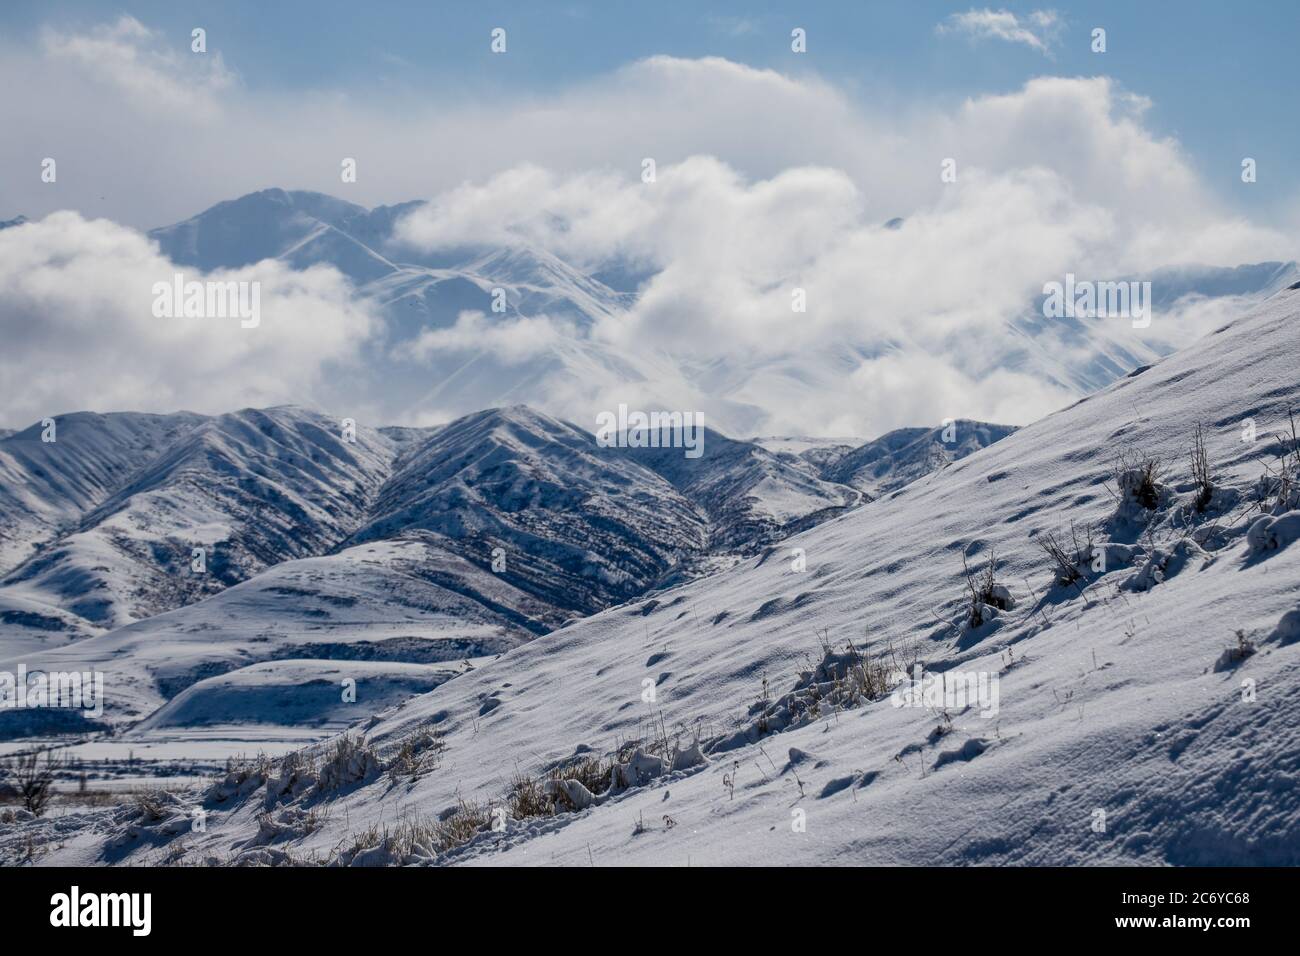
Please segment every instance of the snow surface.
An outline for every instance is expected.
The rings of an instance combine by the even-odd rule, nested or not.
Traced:
[[[346,785],[323,796],[236,775],[209,794],[206,833],[143,827],[126,810],[94,811],[0,829],[0,855],[15,858],[29,835],[50,846],[41,863],[327,859],[374,827],[443,815],[468,799],[502,800],[517,773],[538,774],[578,752],[613,753],[621,743],[665,731],[682,745],[673,769],[645,752],[619,766],[620,786],[575,812],[510,820],[439,857],[415,853],[409,862],[524,865],[978,863],[1300,864],[1300,550],[1289,533],[1296,496],[1263,510],[1255,497],[1262,468],[1283,446],[1275,437],[1300,397],[1300,292],[1286,292],[1204,340],[900,490],[819,525],[725,571],[601,612],[517,647],[362,726],[375,753],[390,754],[415,731],[437,729],[446,745],[436,770],[402,783],[352,758]],[[896,707],[889,696],[808,719],[764,717],[764,682],[774,700],[807,692],[822,655],[819,642],[921,661],[927,669],[996,674],[1000,690],[996,716],[981,716],[981,708]],[[1093,525],[1107,565],[1066,586],[1036,541]],[[1127,479],[1106,490],[1121,455],[1152,455],[1163,461],[1152,512],[1138,502]],[[1197,512],[1187,457],[1196,423],[1205,425],[1216,490],[1207,511]],[[965,562],[977,572],[996,551],[996,582],[979,627],[970,627]],[[365,843],[349,860],[393,863],[383,844]],[[1262,516],[1280,522],[1277,535],[1247,535]],[[807,570],[794,570],[793,547],[806,551]],[[1247,418],[1259,429],[1257,441],[1242,441]]]

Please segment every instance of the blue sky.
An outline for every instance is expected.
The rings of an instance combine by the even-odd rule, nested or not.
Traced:
[[[1036,9],[1054,10],[1063,24],[1059,37],[1045,54],[1024,44],[935,31],[949,15],[983,7],[977,4],[879,2],[702,4],[695,2],[432,3],[428,2],[230,2],[198,4],[152,0],[111,8],[100,2],[10,0],[0,15],[6,39],[20,42],[49,24],[68,29],[96,24],[120,12],[129,13],[184,49],[192,26],[205,26],[210,44],[251,93],[315,90],[402,90],[430,98],[488,91],[541,93],[595,77],[636,59],[662,52],[682,57],[716,56],[797,74],[813,71],[869,102],[955,99],[1015,89],[1033,76],[1107,74],[1153,102],[1145,122],[1154,132],[1178,138],[1209,187],[1229,201],[1257,211],[1294,193],[1299,185],[1293,160],[1300,150],[1300,125],[1294,122],[1294,95],[1300,86],[1295,43],[1300,31],[1300,4],[1284,0],[1231,4],[1201,0],[1174,2],[1007,3],[990,5],[1023,18]],[[509,56],[495,58],[487,50],[487,31],[498,25],[509,30]],[[1238,173],[1241,158],[1248,154],[1260,162],[1259,183],[1242,190]],[[789,30],[796,25],[807,29],[809,52],[801,57],[789,52]],[[1092,54],[1089,35],[1095,25],[1107,29],[1108,51]]]

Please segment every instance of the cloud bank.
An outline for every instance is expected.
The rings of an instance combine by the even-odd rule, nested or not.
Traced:
[[[105,220],[88,220],[73,212],[61,212],[22,226],[0,231],[0,329],[6,344],[0,355],[0,393],[5,396],[4,421],[19,425],[81,409],[222,412],[238,408],[311,400],[329,366],[345,367],[374,329],[372,317],[355,303],[351,287],[336,270],[319,268],[296,272],[270,260],[238,271],[207,275],[174,266],[141,234]],[[257,328],[242,328],[239,318],[154,317],[154,282],[170,282],[178,271],[188,280],[260,282],[262,320]]]
[[[370,100],[329,90],[288,99],[251,95],[219,59],[172,53],[149,29],[127,18],[81,35],[47,32],[39,48],[0,57],[0,84],[20,82],[34,94],[0,103],[3,128],[42,131],[40,152],[61,158],[59,183],[8,185],[0,197],[13,214],[50,201],[144,227],[184,218],[213,202],[269,185],[312,188],[366,205],[427,197],[431,202],[401,225],[401,238],[412,250],[474,244],[538,246],[588,270],[619,268],[647,277],[634,307],[593,327],[590,341],[666,370],[664,390],[706,408],[711,398],[757,410],[756,429],[872,435],[889,428],[960,416],[1023,424],[1071,399],[1068,390],[999,364],[1009,345],[1005,326],[1052,278],[1138,275],[1168,264],[1239,264],[1296,256],[1292,238],[1234,215],[1218,204],[1177,142],[1151,132],[1147,101],[1103,77],[1040,77],[1015,90],[951,103],[872,107],[815,75],[789,75],[714,58],[652,57],[548,96]],[[32,227],[0,233],[0,326],[9,344],[0,365],[12,425],[58,408],[214,408],[319,398],[330,369],[349,361],[379,322],[329,270],[299,275],[262,263],[264,329],[159,326],[136,298],[170,268],[138,233],[102,220],[62,213]],[[543,316],[502,325],[500,318],[465,312],[451,327],[425,331],[408,345],[411,359],[487,347],[507,364],[525,363],[578,332]],[[950,28],[1045,49],[1059,22],[1046,12],[1020,19],[974,10]],[[596,402],[615,400],[608,383],[586,390],[555,382],[552,409],[579,418]],[[427,409],[387,406],[383,394],[347,395],[347,377],[333,376],[330,393],[395,420],[426,419]],[[1146,334],[1176,345],[1219,314],[1208,304],[1177,325],[1157,322]],[[12,167],[35,162],[30,134],[0,140],[0,159]],[[357,158],[358,182],[339,182],[341,158]],[[641,180],[646,158],[656,161],[654,182]],[[655,383],[641,381],[625,387],[649,395]],[[804,293],[806,311],[792,310],[796,289]]]

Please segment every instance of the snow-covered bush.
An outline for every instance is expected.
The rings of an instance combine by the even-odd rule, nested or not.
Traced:
[[[294,751],[282,758],[276,776],[266,781],[265,805],[268,810],[283,799],[294,800],[305,792],[311,791],[317,785],[319,778],[316,762],[310,751]]]
[[[163,790],[153,790],[137,794],[123,810],[129,821],[113,840],[114,846],[125,846],[142,839],[153,842],[192,831],[193,821],[189,804],[179,796]]]
[[[1199,513],[1205,513],[1214,496],[1215,488],[1212,480],[1211,469],[1203,426],[1197,422],[1189,455],[1191,472],[1196,491],[1196,496],[1192,507]]]
[[[571,811],[580,811],[589,807],[597,800],[596,796],[582,783],[575,779],[547,779],[544,784],[544,792],[553,800],[553,805]]]
[[[679,749],[675,751],[670,761],[670,772],[678,772],[705,765],[709,762],[702,750],[700,742],[697,740],[684,750]]]
[[[665,760],[661,757],[647,753],[638,746],[626,762],[615,763],[611,771],[611,790],[616,791],[645,785],[665,772],[666,766]]]
[[[430,864],[436,860],[437,824],[417,819],[405,819],[393,831],[375,824],[352,837],[351,845],[337,854],[330,862],[330,866],[367,867],[400,866]]]
[[[1247,545],[1249,554],[1255,555],[1284,548],[1300,538],[1300,510],[1293,510],[1275,517],[1268,515],[1261,516],[1252,523],[1247,532]]]
[[[491,809],[490,805],[461,800],[455,808],[443,814],[441,818],[431,825],[435,850],[444,853],[469,842],[490,826],[491,816]]]
[[[323,760],[314,792],[320,794],[336,791],[354,783],[370,779],[380,772],[380,762],[375,752],[361,735],[345,733],[335,741],[332,749]]]
[[[281,838],[297,839],[308,835],[321,827],[324,821],[321,814],[316,810],[307,811],[299,807],[287,807],[277,813],[265,812],[257,816],[258,832],[252,841],[253,845],[264,845]]]
[[[1047,531],[1037,537],[1036,542],[1052,562],[1056,584],[1067,586],[1086,577],[1095,558],[1094,531],[1090,526],[1085,529],[1082,539],[1076,526],[1071,522],[1068,540],[1054,531]]]
[[[902,668],[890,648],[887,656],[873,658],[861,652],[850,642],[839,652],[823,634],[820,643],[821,658],[816,664],[800,673],[793,689],[775,701],[771,700],[766,678],[763,687],[763,695],[748,711],[755,719],[750,728],[740,733],[739,737],[755,739],[815,720],[824,713],[847,709],[885,696],[891,688],[889,675]],[[720,746],[738,743],[739,738],[721,741]]]
[[[140,817],[147,822],[157,821],[163,818],[167,812],[167,804],[166,795],[157,790],[150,790],[136,794],[133,799],[133,803]]]
[[[1212,560],[1210,554],[1189,537],[1180,539],[1171,546],[1154,548],[1149,554],[1144,565],[1124,582],[1123,588],[1134,591],[1145,591],[1190,567],[1198,570]]]
[[[614,760],[603,758],[598,753],[585,753],[568,759],[546,773],[548,782],[575,781],[592,794],[599,794],[608,789],[611,777],[611,768]]]
[[[1111,481],[1114,487],[1108,489],[1116,501],[1116,510],[1110,522],[1112,526],[1135,525],[1144,526],[1150,521],[1152,513],[1163,505],[1169,492],[1162,482],[1163,473],[1160,459],[1144,454],[1125,454],[1120,457],[1113,468]]]
[[[507,799],[510,815],[513,819],[553,815],[555,811],[555,801],[551,790],[543,785],[541,781],[521,773],[515,773]]]
[[[1255,492],[1260,508],[1265,514],[1280,515],[1300,508],[1300,434],[1297,430],[1294,414],[1289,414],[1290,433],[1275,436],[1281,448],[1276,454],[1277,461],[1274,466],[1265,465],[1265,474],[1258,479]]]
[[[393,777],[404,777],[414,780],[436,768],[442,753],[446,746],[442,734],[427,728],[419,728],[404,736],[400,741],[396,752],[388,763],[386,769]]]
[[[965,574],[968,594],[968,610],[965,616],[967,625],[972,629],[977,628],[997,616],[997,612],[1012,610],[1016,605],[1015,599],[1007,587],[996,582],[996,552],[991,552],[985,569],[977,575],[969,569],[963,554],[963,566]]]
[[[213,783],[204,794],[205,802],[222,802],[235,797],[242,797],[262,787],[268,780],[271,770],[271,761],[266,755],[260,754],[252,761],[227,762],[227,771],[221,779]]]
[[[1221,672],[1235,667],[1243,661],[1255,654],[1256,650],[1254,643],[1247,638],[1244,631],[1239,629],[1236,634],[1237,643],[1224,650],[1217,661],[1214,668],[1215,672]]]

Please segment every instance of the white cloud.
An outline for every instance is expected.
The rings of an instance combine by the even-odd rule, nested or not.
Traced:
[[[1226,264],[1296,257],[1292,239],[1223,210],[1177,142],[1150,131],[1146,101],[1105,78],[1042,77],[1012,91],[953,104],[871,105],[812,75],[793,76],[715,58],[652,57],[555,93],[533,96],[472,94],[454,99],[321,93],[254,97],[239,84],[183,68],[165,79],[162,103],[205,102],[212,108],[189,111],[183,137],[166,110],[122,109],[122,97],[146,104],[156,41],[131,20],[32,53],[10,50],[0,60],[0,85],[22,84],[33,96],[0,101],[0,127],[20,133],[0,140],[0,162],[17,169],[30,160],[33,129],[50,156],[95,160],[53,186],[10,178],[0,188],[0,211],[42,216],[50,203],[105,212],[136,225],[157,225],[268,184],[317,189],[367,205],[432,196],[430,205],[403,225],[406,241],[427,248],[470,243],[538,245],[586,268],[625,263],[654,273],[635,309],[592,330],[592,343],[654,358],[662,376],[623,387],[703,402],[678,370],[702,368],[730,408],[755,408],[755,426],[868,434],[938,414],[1024,422],[1060,404],[1065,396],[1027,376],[990,372],[1009,345],[1002,326],[1053,277],[1137,275],[1170,264]],[[502,325],[500,317],[461,317],[454,326],[416,338],[418,358],[489,344],[506,363],[529,361],[572,333],[546,320]],[[385,406],[382,395],[352,396],[388,420],[423,418],[425,408]],[[231,371],[231,395],[251,380],[263,394],[276,390],[253,374],[272,366],[249,354],[249,376]],[[555,383],[555,403],[580,410],[596,390]],[[1045,44],[1059,23],[1044,13],[1015,20]],[[72,51],[108,43],[118,65],[97,67]],[[338,158],[358,157],[359,182],[339,183]],[[280,390],[285,401],[312,386],[295,372]],[[791,313],[791,289],[807,289],[808,312]],[[656,159],[658,182],[641,183],[641,162]],[[957,183],[940,181],[940,163],[956,160]],[[901,231],[880,228],[895,215],[907,219]],[[105,390],[129,385],[91,375]],[[65,408],[92,389],[70,389]],[[146,363],[126,364],[147,378]]]
[[[48,58],[74,67],[94,83],[104,83],[123,94],[127,101],[140,108],[166,111],[171,115],[191,113],[203,118],[215,118],[218,114],[216,95],[231,86],[235,78],[226,68],[220,52],[192,53],[187,46],[183,55],[168,47],[161,36],[129,15],[123,15],[116,21],[79,34],[47,29],[42,34],[42,47]]]
[[[517,364],[544,353],[577,334],[571,325],[554,321],[545,316],[532,316],[490,324],[482,311],[461,311],[452,327],[423,330],[412,343],[402,345],[395,353],[396,358],[409,357],[418,361],[425,361],[437,354],[447,353],[487,351],[507,364]]]
[[[1009,11],[984,8],[951,15],[935,29],[941,33],[962,33],[974,39],[996,39],[1024,45],[1047,55],[1058,40],[1063,24],[1055,10],[1036,10],[1021,18]]]
[[[941,187],[934,199],[909,208],[903,229],[885,229],[868,196],[845,170],[799,165],[764,179],[749,178],[715,157],[699,156],[659,168],[656,183],[608,171],[561,174],[530,164],[442,193],[403,222],[407,241],[429,248],[470,243],[538,245],[592,269],[625,261],[654,272],[629,313],[600,323],[593,335],[624,352],[664,350],[687,363],[712,367],[715,380],[740,379],[717,394],[764,411],[755,428],[867,434],[949,416],[1024,423],[1062,405],[1070,396],[1061,388],[998,366],[1018,341],[1005,325],[1041,292],[1044,282],[1071,273],[1099,278],[1133,275],[1171,264],[1233,263],[1284,257],[1295,248],[1286,237],[1220,213],[1175,143],[1152,135],[1141,125],[1145,104],[1103,80],[1043,78],[1012,94],[980,98],[914,126],[908,138],[942,143],[959,157],[957,182]],[[1205,327],[1188,312],[1141,334],[1181,344]],[[807,312],[793,313],[790,298],[795,287],[806,290]],[[588,407],[571,393],[571,410]]]
[[[296,273],[270,260],[234,272],[206,275],[171,264],[143,235],[105,220],[88,220],[66,211],[23,226],[0,231],[0,326],[6,345],[0,352],[0,394],[6,395],[5,422],[22,424],[75,409],[224,412],[239,407],[310,401],[328,368],[345,368],[374,329],[373,319],[357,305],[347,282],[335,270],[318,268]],[[261,322],[257,328],[242,329],[239,318],[154,318],[153,284],[171,281],[178,271],[188,280],[259,281]]]

